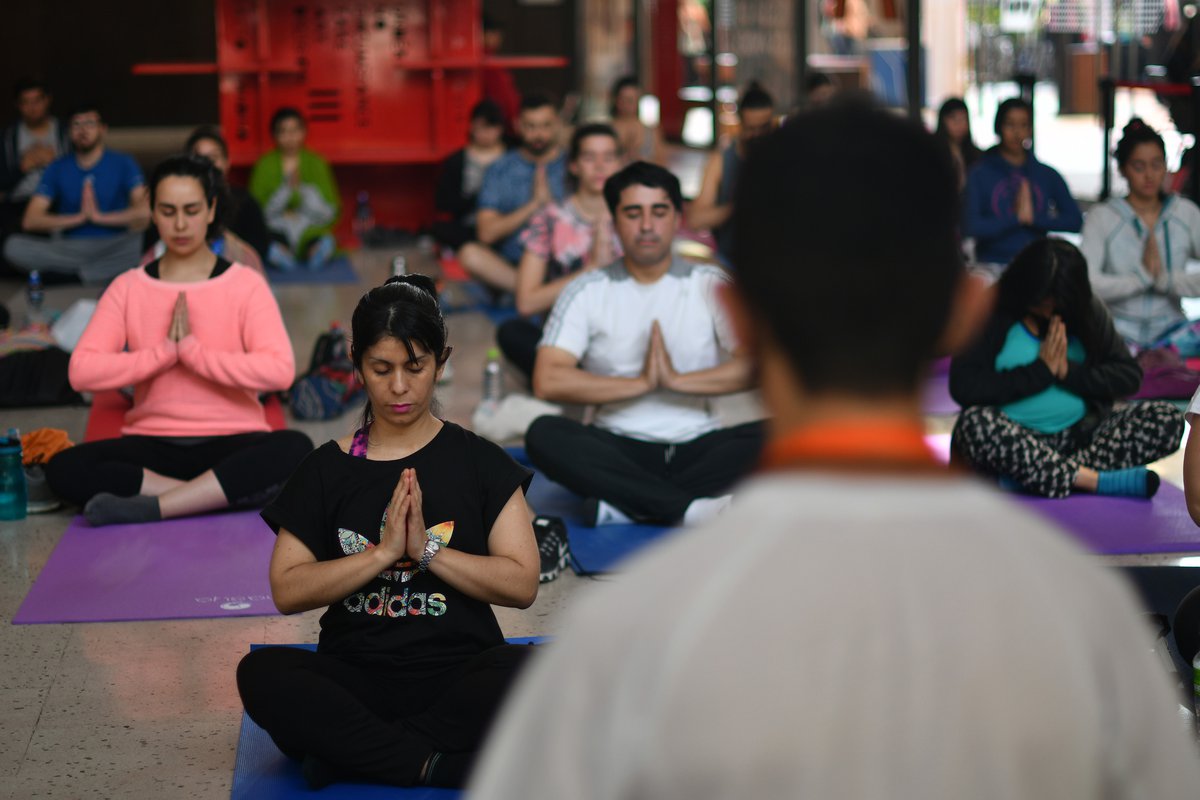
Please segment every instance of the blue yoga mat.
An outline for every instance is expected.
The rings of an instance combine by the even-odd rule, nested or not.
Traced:
[[[670,534],[674,529],[670,527],[644,524],[622,524],[593,527],[582,522],[583,499],[564,487],[550,480],[530,463],[523,447],[506,448],[516,461],[536,471],[528,495],[528,501],[536,513],[560,517],[566,522],[572,558],[572,567],[577,574],[586,575],[610,572],[624,559],[631,556],[647,545]]]
[[[310,271],[302,266],[292,271],[283,271],[270,268],[265,269],[270,284],[337,284],[356,283],[360,280],[347,256],[340,256],[332,260],[319,270]]]
[[[318,797],[323,800],[453,800],[462,796],[462,791],[426,787],[402,788],[360,783],[343,783],[333,784],[315,792],[309,789],[302,776],[300,764],[282,754],[266,732],[243,713],[235,762],[231,800],[292,800],[305,797]],[[543,642],[543,637],[508,638],[511,644],[531,644]],[[289,645],[315,651],[314,644]],[[267,645],[256,644],[251,646],[252,651]]]

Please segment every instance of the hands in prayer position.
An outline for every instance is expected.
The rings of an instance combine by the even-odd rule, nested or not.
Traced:
[[[168,334],[170,341],[178,343],[191,334],[186,293],[181,291],[177,296],[172,319]]]
[[[1051,319],[1039,351],[1039,357],[1048,367],[1057,380],[1061,380],[1066,377],[1068,369],[1067,351],[1068,343],[1065,325],[1061,318],[1055,314]]]

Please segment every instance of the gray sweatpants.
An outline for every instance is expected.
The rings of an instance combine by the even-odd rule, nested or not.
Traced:
[[[17,269],[27,272],[35,270],[78,275],[85,285],[104,285],[119,274],[138,265],[141,255],[142,232],[129,231],[102,238],[66,238],[59,236],[47,238],[25,234],[12,234],[4,243],[4,257]]]

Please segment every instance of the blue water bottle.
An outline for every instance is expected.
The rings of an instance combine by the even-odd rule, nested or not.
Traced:
[[[0,440],[0,520],[18,520],[26,518],[27,498],[27,491],[25,474],[22,462],[22,451],[19,433],[16,429],[9,429],[7,437]]]

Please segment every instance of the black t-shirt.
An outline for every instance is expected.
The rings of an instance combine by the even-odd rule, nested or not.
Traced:
[[[348,455],[332,440],[308,455],[261,517],[276,531],[287,529],[312,551],[319,562],[339,558],[377,544],[384,512],[404,469],[414,467],[423,497],[422,511],[427,528],[450,548],[486,556],[488,535],[501,510],[518,487],[527,489],[532,476],[497,445],[447,421],[434,439],[419,451],[401,460],[379,461]],[[504,641],[490,604],[466,596],[430,572],[420,573],[414,564],[406,568],[383,571],[345,599],[330,606],[321,618],[320,651],[350,658],[365,665],[401,670],[416,676],[432,675],[454,667],[483,651]]]

